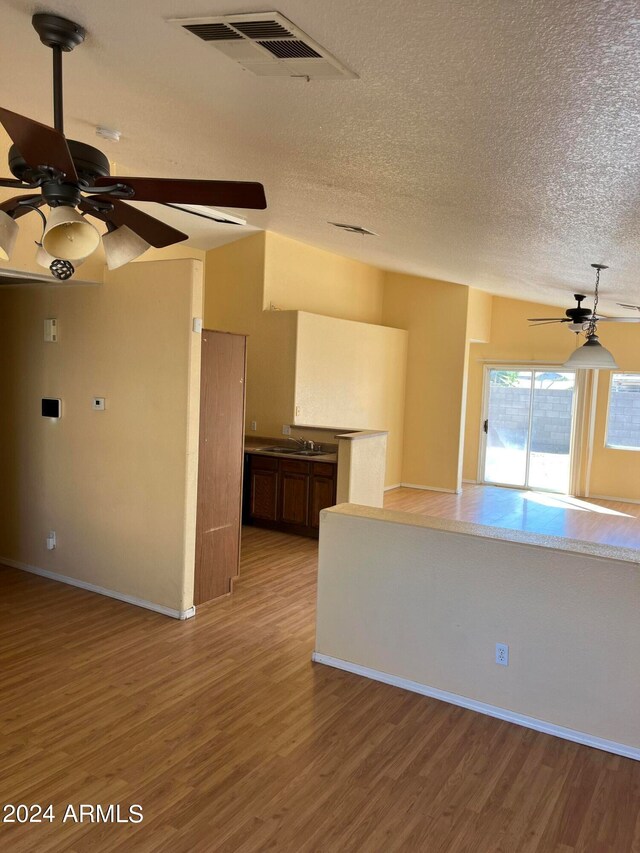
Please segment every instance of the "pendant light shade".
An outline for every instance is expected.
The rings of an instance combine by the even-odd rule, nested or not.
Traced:
[[[47,253],[55,258],[72,261],[83,260],[95,251],[100,241],[100,236],[96,228],[72,207],[60,205],[51,209],[47,222],[42,241],[42,247]]]
[[[36,252],[35,260],[38,265],[47,269],[50,269],[51,263],[56,259],[47,253],[41,245]]]
[[[35,259],[36,263],[46,269],[51,271],[51,265],[57,259],[52,256],[40,245],[36,252]],[[74,264],[74,269],[82,265],[82,264],[87,258],[78,260]]]
[[[12,217],[8,215],[5,211],[0,211],[0,260],[8,260],[13,250],[19,229],[19,227]]]
[[[597,334],[592,334],[588,338],[585,344],[574,351],[568,360],[562,366],[571,369],[603,369],[605,370],[616,369],[618,366],[612,354],[600,344]]]
[[[102,241],[108,270],[114,270],[133,260],[141,255],[150,248],[149,244],[126,226],[121,226],[103,235]]]

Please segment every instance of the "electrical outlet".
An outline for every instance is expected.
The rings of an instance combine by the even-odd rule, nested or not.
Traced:
[[[291,434],[291,429],[290,425],[283,424],[282,429],[282,434],[287,436]]]
[[[256,431],[257,429],[257,421],[254,420],[250,422],[250,427],[251,431]]]
[[[105,411],[105,398],[93,397],[92,400],[92,409],[96,411]]]
[[[495,652],[495,663],[504,666],[509,666],[509,645],[501,643],[496,643]]]
[[[47,537],[46,546],[48,550],[55,550],[57,542],[56,539],[56,535],[55,531],[50,531]]]

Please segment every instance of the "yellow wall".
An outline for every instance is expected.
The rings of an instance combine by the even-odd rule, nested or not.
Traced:
[[[192,606],[199,359],[199,336],[191,332],[191,317],[202,312],[202,277],[199,262],[185,260],[129,265],[105,276],[104,285],[85,287],[16,286],[0,288],[0,384],[5,395],[0,417],[0,468],[3,472],[3,487],[0,493],[0,558],[33,566],[180,611]],[[40,417],[40,400],[43,395],[62,398],[62,419],[53,421]],[[59,319],[59,343],[43,342],[43,321],[50,316]],[[106,397],[106,411],[97,413],[90,408],[93,395]],[[49,530],[57,531],[58,549],[47,552],[45,542]]]
[[[578,338],[559,323],[537,327],[528,325],[528,317],[560,316],[557,308],[535,303],[493,296],[490,343],[470,346],[464,452],[464,479],[477,480],[479,442],[481,425],[484,364],[493,360],[520,363],[536,362],[559,364],[565,362],[574,348],[584,342],[583,336]],[[588,493],[592,494],[640,500],[640,452],[608,449],[604,448],[610,372],[602,371],[597,382],[596,416],[590,481],[587,485]],[[640,340],[637,326],[622,324],[601,324],[599,333],[602,343],[614,353],[621,370],[640,372]]]
[[[640,451],[605,448],[606,434],[606,427],[611,371],[598,371],[595,426],[589,485],[589,494],[596,495],[627,498],[636,501],[640,501]],[[620,372],[628,371],[640,373],[640,326],[633,324],[601,324],[598,332],[600,340],[615,356]]]
[[[458,490],[461,453],[460,438],[464,406],[466,359],[467,313],[469,287],[396,273],[386,273],[382,322],[397,328],[407,329],[409,333],[404,434],[403,483],[454,491]]]
[[[469,343],[487,342],[490,340],[492,316],[493,298],[491,294],[470,287],[469,289],[467,324],[467,339]]]
[[[264,308],[269,309],[272,304],[281,309],[308,311],[312,313],[370,323],[380,323],[382,319],[383,285],[384,274],[382,270],[364,263],[329,252],[271,232],[266,233],[265,244]]]
[[[357,429],[385,430],[389,433],[386,448],[387,463],[385,485],[397,485],[401,480],[401,472],[408,332],[398,329],[307,313],[299,311],[298,322],[295,384],[296,423],[318,426]]]
[[[257,423],[257,434],[264,436],[279,436],[283,425],[294,421],[294,382],[296,331],[296,314],[289,311],[263,311],[265,233],[259,233],[246,238],[209,251],[206,257],[204,327],[248,335],[247,351],[246,419],[247,425],[254,419]]]

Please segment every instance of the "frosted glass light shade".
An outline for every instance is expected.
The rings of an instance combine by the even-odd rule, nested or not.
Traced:
[[[19,227],[12,217],[8,215],[5,211],[0,211],[0,259],[5,261],[9,259],[14,247],[18,233]]]
[[[584,345],[575,350],[563,366],[572,369],[616,369],[618,366],[612,354],[600,344],[598,337],[594,334],[589,337]]]
[[[133,260],[141,255],[150,248],[149,244],[126,226],[122,226],[103,235],[102,239],[106,262],[109,270],[116,269]]]
[[[40,245],[36,252],[35,260],[37,264],[49,270],[52,262],[56,259],[45,251],[43,247]],[[84,258],[74,261],[74,267],[77,268],[87,259]]]
[[[72,261],[78,261],[87,257],[94,252],[100,241],[100,236],[96,228],[73,208],[68,206],[59,206],[51,209],[47,222],[42,242],[43,249],[52,257]]]

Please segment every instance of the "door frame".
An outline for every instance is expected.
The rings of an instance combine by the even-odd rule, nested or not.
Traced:
[[[542,371],[547,370],[574,374],[575,378],[572,405],[570,446],[569,453],[569,481],[567,494],[574,496],[579,478],[579,469],[581,460],[580,447],[581,424],[578,424],[578,413],[582,411],[585,388],[585,371],[565,368],[562,364],[527,362],[487,362],[483,366],[482,398],[478,455],[477,484],[522,490],[543,491],[553,494],[563,494],[552,490],[543,489],[539,487],[532,489],[528,486],[518,486],[488,482],[484,479],[485,461],[488,434],[484,430],[484,423],[488,419],[489,401],[489,379],[491,370]],[[529,442],[530,436],[533,405],[530,405],[529,418]],[[527,477],[530,462],[527,458]]]

